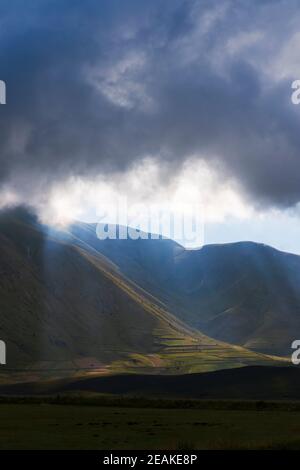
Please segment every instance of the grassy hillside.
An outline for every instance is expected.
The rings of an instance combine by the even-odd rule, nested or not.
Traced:
[[[192,372],[253,364],[266,364],[274,362],[272,358],[214,340],[188,327],[175,317],[153,297],[125,277],[99,253],[85,247],[81,242],[42,226],[23,209],[1,214],[0,223],[0,336],[7,344],[7,365],[1,367],[2,381],[7,379],[5,372],[13,373],[14,379],[23,380],[26,369],[26,380],[34,379],[35,375],[56,375],[81,374],[85,372],[104,373],[128,371],[162,372],[169,373]]]

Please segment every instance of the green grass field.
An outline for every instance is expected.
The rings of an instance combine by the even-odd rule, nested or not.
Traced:
[[[170,450],[177,449],[300,449],[300,413],[299,406],[262,407],[251,404],[241,406],[245,409],[229,409],[239,407],[225,404],[204,405],[203,409],[188,409],[149,407],[136,408],[123,406],[61,405],[45,403],[38,404],[0,404],[0,449],[129,449],[133,450],[142,449]]]

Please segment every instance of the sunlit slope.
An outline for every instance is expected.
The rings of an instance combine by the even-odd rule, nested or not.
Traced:
[[[300,257],[279,251],[267,246],[250,242],[244,242],[221,245],[208,245],[199,250],[186,250],[171,240],[107,240],[101,241],[96,237],[95,226],[87,224],[78,223],[69,228],[75,235],[114,262],[124,274],[161,300],[173,314],[191,326],[217,339],[236,344],[261,352],[280,355],[290,355],[292,341],[297,338],[297,334],[300,330]]]
[[[81,243],[40,226],[34,218],[29,217],[27,213],[19,210],[0,216],[0,337],[7,342],[7,365],[1,369],[18,373],[25,370],[65,374],[87,371],[102,373],[125,371],[136,371],[174,373],[210,370],[253,364],[269,364],[275,362],[272,358],[214,340],[188,327],[176,318],[153,297],[121,275],[117,269],[100,255],[92,250],[84,250]]]
[[[113,270],[108,269],[98,258],[97,254],[82,252],[83,256],[87,257],[108,278],[132,299],[139,304],[152,316],[158,319],[160,324],[153,332],[158,343],[164,347],[154,356],[148,356],[145,365],[151,365],[163,369],[167,367],[169,372],[177,373],[176,371],[184,370],[188,372],[210,370],[220,368],[235,367],[258,362],[262,364],[267,364],[272,358],[260,354],[256,354],[240,347],[231,345],[212,339],[198,331],[189,327],[174,316],[154,297],[150,295],[135,284]],[[131,368],[132,364],[126,364]]]

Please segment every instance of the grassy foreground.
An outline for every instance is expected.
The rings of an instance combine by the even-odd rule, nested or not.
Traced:
[[[269,405],[262,402],[237,403],[223,402],[202,403],[184,401],[182,408],[175,408],[176,402],[170,402],[168,407],[162,407],[164,402],[145,403],[143,407],[135,408],[129,400],[121,406],[116,406],[111,402],[107,402],[108,406],[88,404],[79,405],[73,404],[58,404],[43,402],[19,402],[13,403],[0,403],[0,449],[129,449],[133,450],[142,449],[170,450],[177,449],[300,449],[300,411],[299,404],[280,404]]]

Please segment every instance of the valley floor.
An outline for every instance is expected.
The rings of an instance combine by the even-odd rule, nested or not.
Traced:
[[[217,449],[300,449],[300,405],[281,404],[277,406],[269,406],[263,402],[251,402],[241,405],[224,402],[202,405],[198,409],[193,408],[194,404],[188,410],[189,403],[185,401],[185,408],[168,408],[152,407],[147,403],[145,407],[136,408],[127,406],[125,401],[123,406],[103,406],[60,404],[51,404],[46,402],[34,403],[10,403],[0,403],[0,449],[129,449],[133,450],[144,449],[166,450]]]

